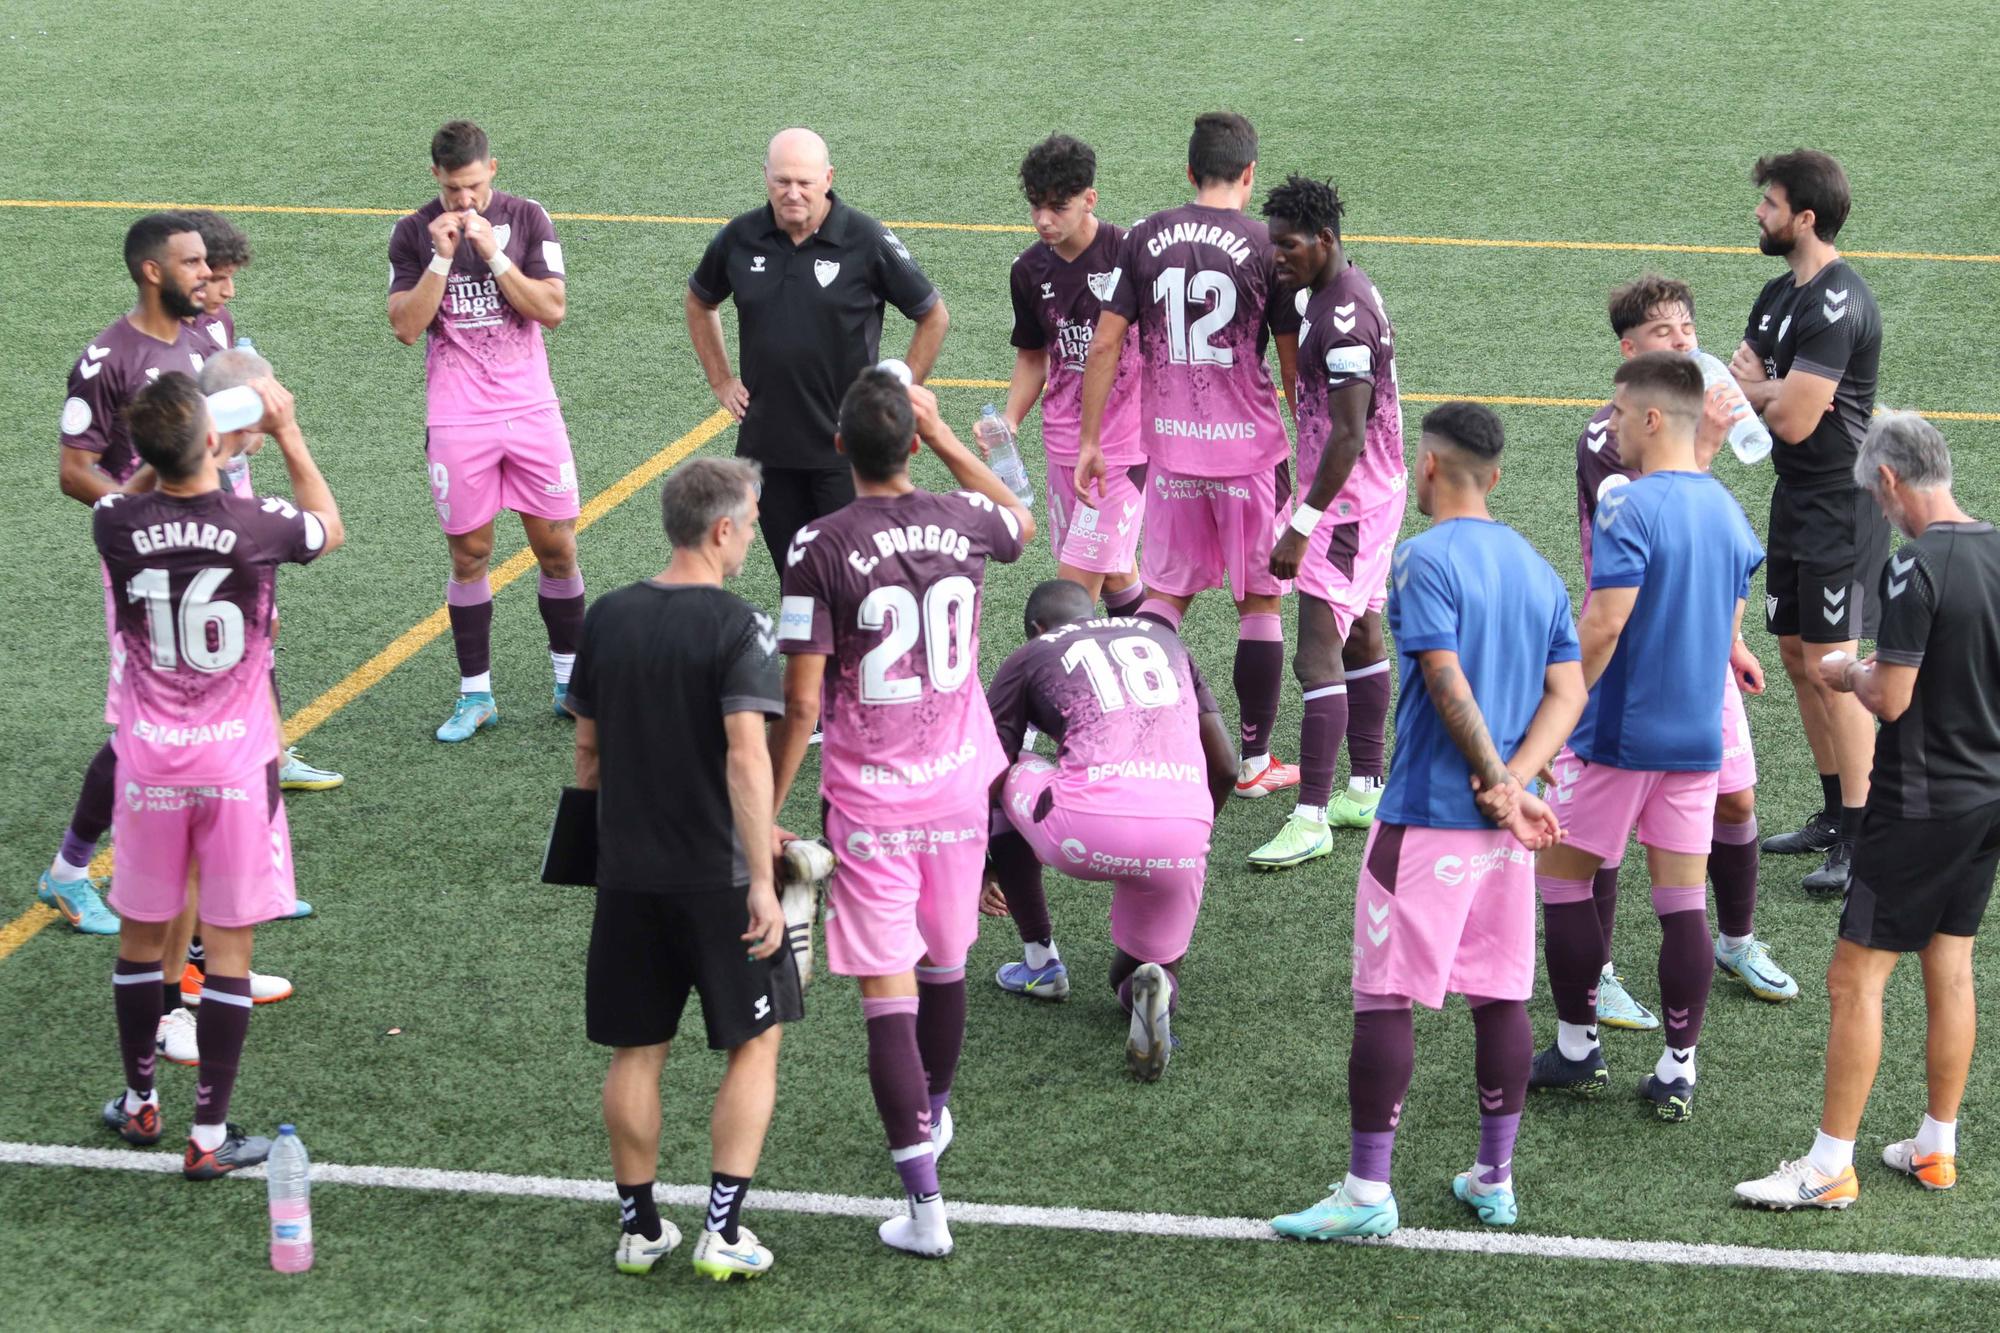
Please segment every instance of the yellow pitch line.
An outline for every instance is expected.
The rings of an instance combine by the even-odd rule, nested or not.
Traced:
[[[449,629],[448,609],[442,605],[313,701],[293,714],[284,724],[285,744],[293,746]],[[576,527],[582,531],[721,433],[733,421],[728,412],[718,410],[688,433],[669,444],[588,501],[581,510]],[[0,960],[4,960],[44,927],[63,919],[60,913],[37,902],[21,915],[0,928]],[[535,566],[532,549],[523,547],[489,575],[496,594]],[[95,877],[111,873],[114,865],[113,848],[106,848],[93,859],[89,873]]]
[[[1469,248],[1526,249],[1749,256],[1760,253],[1755,246],[1531,239],[1351,234],[1345,240],[1366,244]],[[139,201],[0,199],[0,208],[31,209],[166,210],[200,207],[223,212],[279,214],[400,217],[410,210],[367,207],[275,205],[261,204],[198,204]],[[724,217],[580,212],[550,212],[553,220],[674,225],[722,226],[730,219]],[[2000,254],[1965,254],[1915,251],[1853,250],[1842,253],[1852,259],[2000,264]],[[891,220],[884,223],[892,229],[1011,234],[1033,234],[1029,225],[923,220]]]

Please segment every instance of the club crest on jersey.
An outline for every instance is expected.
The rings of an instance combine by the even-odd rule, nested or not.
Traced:
[[[839,261],[823,260],[815,260],[814,267],[815,278],[822,288],[828,287],[838,274],[841,266]]]
[[[1792,316],[1788,314],[1783,319],[1780,324],[1776,340],[1778,342],[1783,342],[1792,321]]]
[[[1779,606],[1779,599],[1777,595],[1771,594],[1766,596],[1766,609],[1767,621],[1775,619]]]
[[[497,248],[504,251],[511,237],[511,224],[504,223],[493,226],[493,233]]]
[[[1115,269],[1107,272],[1090,273],[1086,275],[1086,283],[1089,290],[1100,302],[1109,299],[1116,286],[1120,271]]]
[[[225,325],[219,321],[210,321],[207,326],[210,335],[217,345],[223,347],[227,346]]]

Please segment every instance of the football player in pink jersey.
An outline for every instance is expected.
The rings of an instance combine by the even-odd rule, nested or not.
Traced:
[[[824,707],[821,783],[826,837],[839,860],[826,896],[827,962],[832,973],[858,977],[868,1034],[870,1080],[909,1210],[885,1221],[878,1234],[891,1247],[935,1258],[952,1249],[935,1163],[953,1133],[947,1103],[964,1036],[966,954],[975,935],[990,816],[989,789],[1007,766],[977,674],[983,575],[988,559],[1013,563],[1035,533],[1033,520],[1016,496],[943,424],[933,393],[875,367],[863,372],[842,400],[836,444],[852,464],[857,499],[797,531],[786,554],[778,638],[786,657],[785,715],[772,730],[776,807],[780,812]],[[916,488],[907,467],[919,442],[932,448],[964,489],[948,495]]]

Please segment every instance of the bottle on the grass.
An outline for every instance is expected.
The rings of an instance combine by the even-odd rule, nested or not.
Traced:
[[[1746,465],[1754,465],[1770,455],[1773,448],[1773,440],[1768,429],[1752,408],[1725,364],[1712,354],[1697,349],[1693,355],[1702,370],[1705,388],[1712,390],[1718,385],[1726,385],[1729,396],[1733,396],[1732,419],[1727,436],[1728,444],[1740,462]]]
[[[994,404],[984,405],[981,416],[974,429],[975,437],[988,453],[988,464],[1001,481],[1028,507],[1033,507],[1035,492],[1016,444],[1014,431],[999,414]]]
[[[266,1163],[270,1224],[270,1256],[273,1269],[287,1274],[308,1271],[315,1261],[310,1208],[309,1156],[293,1125],[283,1123]]]

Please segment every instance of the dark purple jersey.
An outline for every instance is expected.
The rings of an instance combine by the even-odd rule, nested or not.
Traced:
[[[990,781],[1005,767],[977,675],[983,576],[987,558],[1011,564],[1024,549],[1020,527],[1012,512],[973,492],[938,494],[919,490],[895,497],[865,496],[797,531],[786,556],[778,642],[785,653],[827,656],[822,696],[822,792],[830,803],[855,820],[915,818],[984,808]]]
[[[140,467],[123,415],[139,391],[163,373],[180,372],[198,376],[206,356],[214,350],[212,342],[189,323],[177,323],[175,340],[165,343],[138,330],[124,317],[92,339],[69,376],[68,395],[60,419],[62,445],[99,455],[99,466],[118,483],[128,480]]]
[[[1319,467],[1331,434],[1329,395],[1353,385],[1366,385],[1369,395],[1362,449],[1329,512],[1334,521],[1355,521],[1390,504],[1400,511],[1405,503],[1407,475],[1393,330],[1378,291],[1363,269],[1350,263],[1318,293],[1298,292],[1298,305],[1302,318],[1297,392],[1298,458],[1301,490],[1309,487]]]
[[[1585,585],[1588,589],[1592,567],[1592,540],[1593,524],[1598,504],[1607,494],[1639,476],[1639,469],[1625,465],[1620,454],[1617,435],[1610,425],[1612,406],[1608,403],[1594,414],[1577,442],[1577,488],[1581,554]]]
[[[324,549],[326,534],[318,519],[280,498],[247,499],[219,490],[193,496],[107,494],[94,506],[94,537],[111,583],[118,638],[126,651],[115,745],[121,778],[178,786],[222,782],[251,773],[277,756],[279,741],[270,683],[275,567],[282,563],[308,563]]]
[[[1268,334],[1294,332],[1299,324],[1290,292],[1279,291],[1267,225],[1240,212],[1189,203],[1144,218],[1129,231],[1103,307],[1138,326],[1142,359],[1141,440],[1152,462],[1182,475],[1221,478],[1269,472],[1289,457],[1289,440],[1279,415],[1276,392],[1264,358]]]
[[[1178,636],[1152,619],[1106,618],[1074,623],[1029,641],[1002,663],[989,692],[989,703],[1006,759],[1017,759],[1028,724],[1060,742],[1055,786],[1062,808],[1128,817],[1213,819],[1214,809],[1199,728],[1199,715],[1220,710]]]
[[[1073,260],[1064,260],[1052,247],[1038,240],[1016,258],[1009,277],[1014,316],[1011,344],[1021,350],[1047,350],[1048,360],[1042,406],[1044,451],[1054,460],[1073,461],[1079,452],[1082,408],[1082,379],[1104,294],[1114,283],[1125,231],[1115,225],[1100,221],[1092,243]],[[1139,440],[1141,371],[1137,329],[1128,329],[1100,432],[1100,441],[1109,467],[1130,467],[1146,462]]]

